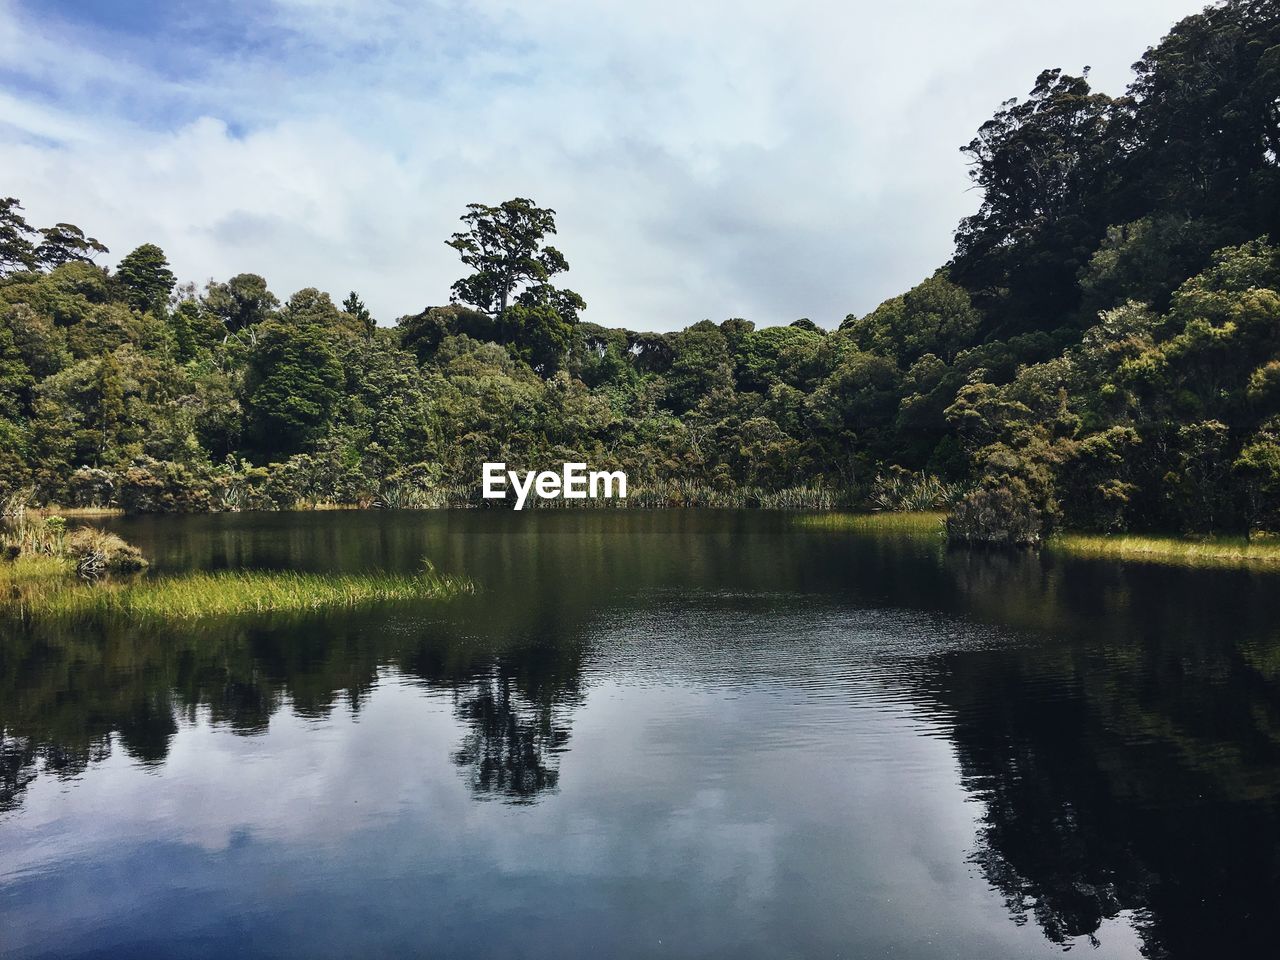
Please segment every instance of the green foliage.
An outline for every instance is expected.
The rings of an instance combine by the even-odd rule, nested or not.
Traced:
[[[372,315],[362,300],[355,291],[351,291],[342,304],[343,311],[351,317],[363,330],[367,336],[372,336],[376,325]]]
[[[1206,262],[1212,250],[1224,245],[1228,236],[1212,221],[1167,214],[1145,217],[1131,223],[1109,227],[1104,238],[1081,274],[1082,312],[1086,318],[1127,299],[1147,304],[1159,310],[1167,308],[1170,297],[1185,278]]]
[[[210,355],[228,332],[220,319],[213,315],[195,296],[184,296],[174,307],[167,317],[177,361],[185,363]]]
[[[1280,417],[1273,417],[1264,423],[1245,443],[1232,465],[1233,472],[1243,486],[1247,514],[1252,526],[1273,530],[1280,529]]]
[[[561,313],[569,323],[585,305],[572,291],[559,291],[550,284],[551,277],[568,270],[568,263],[556,248],[543,243],[545,236],[556,233],[555,210],[538,207],[529,199],[515,198],[496,205],[470,204],[462,218],[468,229],[454,234],[446,243],[458,252],[463,263],[475,272],[453,284],[453,297],[495,317],[501,316],[517,298],[526,306],[545,305]]]
[[[515,302],[502,313],[498,325],[499,338],[512,345],[516,354],[540,374],[549,376],[558,370],[570,344],[573,328],[554,307],[547,303],[528,304]]]
[[[30,270],[36,267],[35,249],[31,239],[34,232],[20,212],[23,206],[15,197],[0,198],[0,276],[16,270]]]
[[[1086,75],[1072,76],[1055,69],[1040,73],[1027,100],[1009,99],[963,150],[971,162],[971,178],[984,193],[980,211],[962,221],[956,233],[955,279],[970,290],[981,290],[1003,334],[1027,329],[1028,321],[1048,314],[1069,312],[1078,301],[1077,275],[1106,229],[1106,222],[1099,222],[1095,202],[1123,153],[1128,103],[1091,91]]]
[[[887,301],[861,320],[850,315],[841,325],[841,329],[849,332],[861,349],[892,358],[907,366],[927,355],[933,355],[950,364],[962,349],[973,345],[981,317],[972,304],[968,292],[942,275],[934,275],[904,294]]]
[[[94,238],[85,235],[79,227],[68,223],[58,223],[51,227],[39,230],[40,240],[35,249],[34,254],[36,262],[46,267],[56,267],[71,263],[80,263],[91,264],[96,255],[109,252],[107,247]]]
[[[220,321],[228,333],[238,333],[268,319],[279,304],[278,299],[270,292],[264,279],[259,274],[237,274],[225,283],[209,282],[203,300],[204,309]]]
[[[430,307],[418,314],[401,317],[397,322],[396,329],[401,347],[413,353],[420,363],[426,363],[434,357],[446,337],[463,335],[477,339],[496,339],[496,326],[492,319],[485,314],[457,304],[451,304],[443,307]]]
[[[952,509],[966,493],[962,484],[949,484],[935,476],[924,473],[915,473],[896,467],[884,474],[877,476],[872,486],[868,499],[874,509],[896,513],[913,512],[934,512]]]
[[[34,383],[34,379],[17,346],[12,328],[7,325],[0,325],[0,416],[11,420],[21,413],[25,398]]]
[[[263,322],[257,330],[256,343],[248,359],[241,401],[245,412],[246,438],[255,451],[266,457],[297,452],[320,436],[341,395],[341,388],[345,380],[333,330],[325,325],[324,306],[306,290],[291,301],[287,316]]]
[[[1043,514],[1032,502],[1025,483],[1014,478],[1004,483],[985,481],[958,503],[946,520],[947,538],[953,542],[1002,546],[1033,546],[1040,542],[1043,529]]]
[[[1270,429],[1258,425],[1280,414],[1280,391],[1275,390],[1280,344],[1280,251],[1261,240],[1217,251],[1206,269],[1180,285],[1163,316],[1131,303],[1107,312],[1061,358],[1023,368],[1006,386],[979,383],[963,387],[948,414],[969,444],[982,477],[997,485],[1010,474],[1022,477],[1043,520],[1096,530],[1165,529],[1196,532],[1275,524],[1279,492],[1268,480]]]
[[[140,246],[125,256],[118,265],[115,278],[124,293],[124,299],[134,310],[162,315],[166,309],[169,297],[176,283],[176,279],[163,252],[157,245],[147,243]]]
[[[673,359],[666,377],[667,403],[675,413],[684,413],[696,406],[700,400],[718,391],[730,389],[733,381],[731,360],[726,337],[716,326],[708,321],[703,321],[674,336],[671,342]]]
[[[11,586],[0,603],[0,610],[9,615],[78,621],[88,617],[118,617],[132,622],[200,620],[249,614],[290,613],[398,602],[445,600],[474,591],[474,584],[464,578],[439,573],[427,562],[419,575],[380,573],[333,575],[285,571],[227,571],[155,578],[109,580],[89,585],[68,577],[66,567],[46,566],[41,576],[23,576],[24,570],[0,570],[0,586]],[[109,534],[100,535],[104,542],[115,538]]]
[[[0,556],[10,562],[21,559],[44,558],[66,561],[64,565],[51,565],[42,569],[56,573],[75,571],[82,579],[94,579],[106,573],[125,573],[143,569],[147,564],[140,551],[115,534],[90,526],[80,526],[70,530],[66,518],[58,514],[39,519],[27,517],[0,526]]]
[[[816,351],[823,338],[821,333],[794,325],[783,327],[772,327],[745,332],[730,342],[735,356],[735,379],[740,390],[766,392],[778,382],[785,382],[797,387],[796,380],[803,379],[803,360]]]
[[[339,306],[314,287],[296,292],[283,307],[256,273],[175,290],[161,251],[147,244],[124,257],[115,275],[91,263],[97,243],[66,224],[41,232],[27,225],[17,200],[0,200],[0,496],[145,511],[267,509],[324,504],[423,506],[474,502],[482,462],[499,459],[520,470],[572,459],[628,472],[637,504],[668,505],[874,506],[889,509],[953,506],[950,535],[965,542],[1035,543],[1062,527],[1117,534],[1129,531],[1232,532],[1280,528],[1280,250],[1267,238],[1280,235],[1280,14],[1272,2],[1226,0],[1184,20],[1143,58],[1125,96],[1102,95],[1082,76],[1044,70],[1026,99],[1006,101],[965,148],[982,201],[958,227],[955,258],[915,287],[829,333],[807,319],[761,329],[747,319],[706,320],[667,334],[582,323],[582,298],[554,285],[569,265],[554,246],[555,213],[524,198],[470,206],[449,241],[470,273],[452,286],[453,299],[378,328],[354,291]]]
[[[1136,102],[1135,118],[1137,130],[1129,169],[1141,200],[1227,225],[1238,232],[1238,239],[1276,232],[1276,219],[1280,211],[1280,126],[1277,122],[1277,100],[1280,95],[1280,9],[1265,0],[1227,0],[1179,22],[1159,44],[1149,50],[1135,66],[1137,76],[1129,91]]]

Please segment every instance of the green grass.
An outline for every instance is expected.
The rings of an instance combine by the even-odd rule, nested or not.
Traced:
[[[944,531],[943,526],[946,514],[941,512],[878,512],[874,513],[839,513],[809,514],[798,516],[796,522],[809,528],[868,533],[888,533],[918,537],[936,537],[941,540]]]
[[[0,603],[16,589],[38,585],[45,585],[71,579],[75,572],[75,562],[66,557],[45,555],[23,555],[12,561],[0,561]]]
[[[1115,535],[1098,535],[1063,533],[1051,537],[1045,544],[1044,549],[1073,556],[1145,561],[1181,565],[1232,566],[1255,565],[1280,565],[1280,541],[1250,541],[1242,537],[1217,537],[1202,539],[1119,534]]]
[[[229,571],[90,583],[79,582],[68,564],[22,558],[0,570],[0,610],[39,617],[117,616],[131,619],[190,620],[259,613],[292,613],[411,600],[442,600],[473,591],[474,585],[465,578],[439,574],[429,567],[417,575],[380,573],[336,574],[266,571]]]
[[[1240,566],[1273,567],[1280,572],[1280,540],[1248,540],[1243,537],[1216,537],[1204,539],[1191,539],[1172,536],[1106,535],[1059,533],[1049,538],[1041,548],[1047,552],[1076,557],[1159,563],[1189,566]],[[796,522],[810,528],[846,531],[856,533],[944,539],[944,513],[899,513],[839,513],[804,515],[796,518]]]

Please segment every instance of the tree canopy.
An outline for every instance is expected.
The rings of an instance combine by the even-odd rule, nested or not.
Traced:
[[[177,286],[162,250],[144,243],[110,270],[93,262],[104,247],[68,223],[34,230],[16,198],[0,200],[0,490],[60,504],[104,500],[134,509],[230,509],[328,502],[401,505],[473,502],[481,462],[500,459],[522,469],[568,459],[630,472],[632,488],[653,503],[936,504],[947,490],[957,538],[1032,542],[1056,525],[1103,530],[1247,530],[1280,528],[1280,12],[1273,2],[1226,0],[1185,19],[1139,59],[1130,88],[1112,96],[1091,89],[1087,71],[1042,70],[1026,98],[1006,100],[963,149],[982,200],[957,229],[954,257],[907,291],[830,331],[807,319],[767,326],[737,317],[660,333],[586,321],[584,301],[561,283],[569,262],[555,246],[556,213],[526,198],[469,206],[449,244],[465,269],[449,299],[380,327],[354,290],[338,306],[325,291],[305,287],[282,302],[257,273]]]

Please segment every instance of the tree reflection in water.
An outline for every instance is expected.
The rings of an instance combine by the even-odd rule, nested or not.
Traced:
[[[909,663],[862,664],[920,710],[952,745],[964,787],[983,809],[971,857],[976,869],[1004,900],[1011,917],[1065,946],[1100,935],[1107,920],[1123,915],[1136,925],[1148,956],[1265,956],[1275,952],[1270,924],[1280,880],[1280,575],[1069,561],[1046,556],[947,552],[935,540],[798,532],[774,520],[644,516],[533,519],[513,536],[486,537],[490,517],[426,519],[376,549],[416,557],[436,546],[424,540],[432,524],[463,524],[455,567],[483,562],[478,581],[512,585],[500,604],[484,598],[444,620],[439,610],[358,613],[166,630],[88,623],[71,628],[0,626],[0,807],[12,811],[37,776],[74,776],[118,747],[142,763],[163,761],[179,726],[200,716],[243,735],[260,732],[283,706],[302,716],[325,717],[338,705],[358,712],[388,672],[447,695],[463,732],[449,750],[474,798],[528,804],[555,791],[575,712],[582,704],[589,626],[604,608],[613,618],[642,623],[655,602],[683,602],[681,591],[759,599],[755,636],[779,645],[778,672],[787,672],[788,613],[768,599],[784,592],[819,611],[904,610],[967,626],[942,648],[914,652],[907,637],[892,652]],[[707,648],[707,637],[671,637],[701,668],[744,672],[737,680],[754,682],[769,656],[742,662]],[[367,519],[290,521],[367,548]],[[643,646],[626,654],[654,669],[677,669]],[[745,601],[727,600],[726,615],[749,619]],[[592,640],[592,674],[610,669]],[[303,556],[342,553],[307,544]]]
[[[475,795],[528,804],[556,786],[558,758],[569,740],[570,714],[577,701],[580,659],[572,643],[550,647],[532,642],[498,645],[459,640],[442,627],[422,633],[388,632],[377,616],[352,613],[332,616],[276,617],[258,623],[228,622],[165,628],[83,621],[74,625],[6,623],[0,654],[0,812],[17,809],[27,788],[40,775],[75,778],[119,748],[138,763],[163,763],[182,719],[192,723],[201,716],[242,736],[264,733],[273,715],[286,705],[302,717],[326,717],[339,702],[358,713],[384,669],[452,694],[455,714],[466,730],[454,756]]]
[[[1130,910],[1148,956],[1267,956],[1275,947],[1270,917],[1280,881],[1280,644],[1274,574],[1164,569],[1092,563],[1057,563],[1029,556],[973,555],[947,558],[970,612],[1024,629],[1024,642],[942,655],[920,681],[954,719],[951,734],[966,786],[986,807],[973,861],[1004,898],[1015,921],[1033,920],[1054,943],[1096,936],[1104,920]]]
[[[516,802],[531,802],[558,784],[559,771],[553,764],[558,754],[566,748],[569,737],[568,724],[557,723],[553,703],[527,701],[499,665],[487,676],[477,678],[470,689],[456,693],[455,712],[469,730],[453,759],[463,769],[473,793],[479,797],[496,796]]]

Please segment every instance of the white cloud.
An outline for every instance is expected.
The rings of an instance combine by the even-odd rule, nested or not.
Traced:
[[[865,310],[921,278],[948,256],[954,223],[977,205],[957,149],[1007,96],[1024,94],[1041,67],[1093,65],[1097,86],[1118,93],[1133,61],[1191,6],[1185,0],[1085,1],[1072,8],[1007,0],[903,3],[628,3],[570,0],[533,4],[491,0],[470,4],[280,0],[239,7],[250,26],[239,40],[209,41],[197,22],[179,36],[139,37],[118,57],[100,34],[25,14],[14,2],[0,3],[0,50],[26,74],[23,85],[0,86],[0,163],[8,175],[0,192],[22,197],[34,222],[73,220],[110,245],[114,257],[147,240],[163,245],[181,276],[197,280],[255,269],[282,295],[305,285],[361,292],[382,321],[445,299],[460,269],[443,243],[467,202],[527,195],[560,211],[560,246],[574,266],[567,283],[587,297],[594,322],[643,328],[666,328],[739,314],[768,324],[806,315],[826,324]]]

